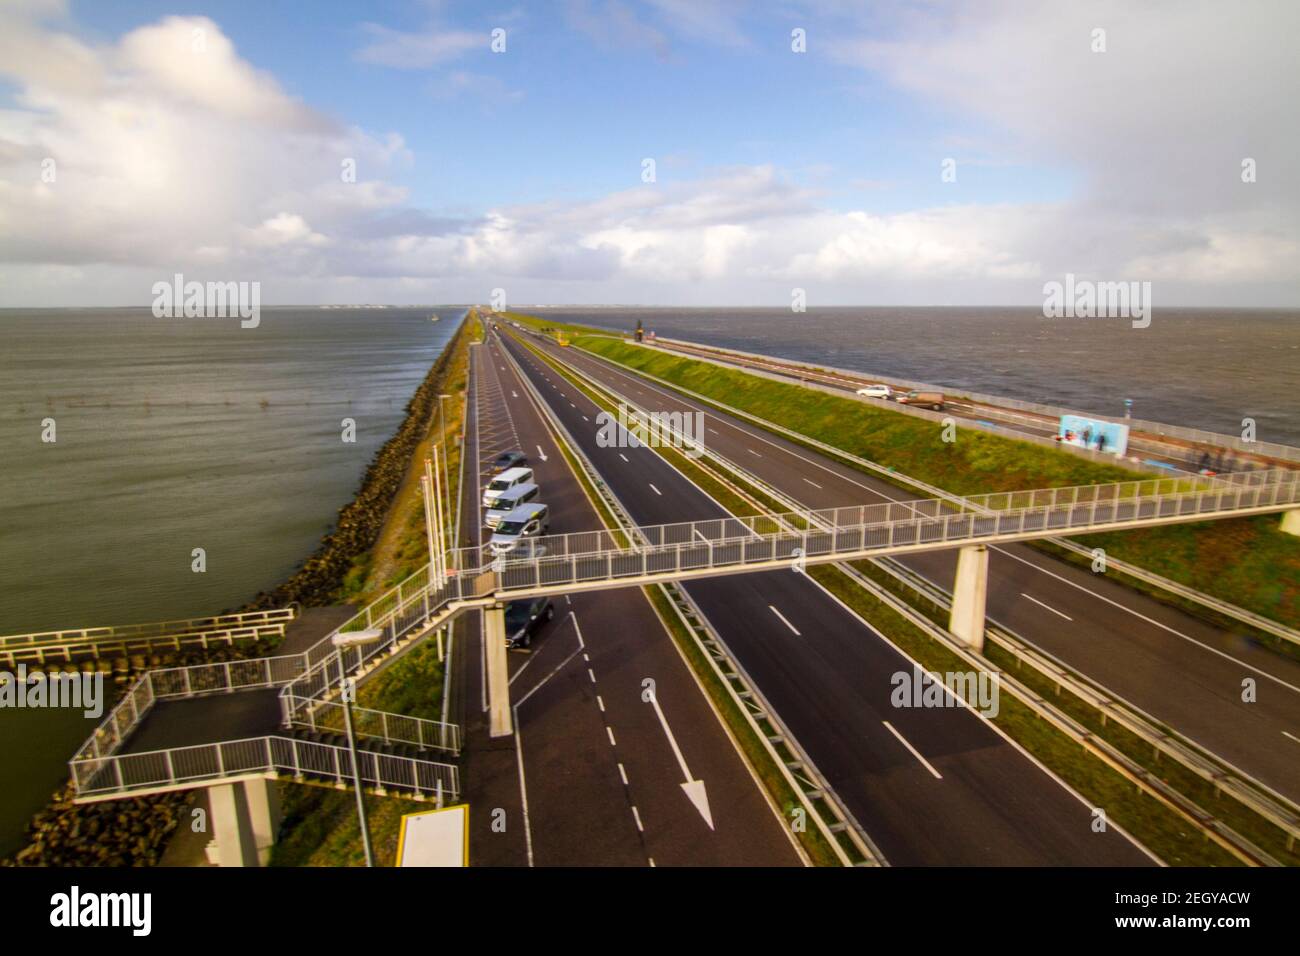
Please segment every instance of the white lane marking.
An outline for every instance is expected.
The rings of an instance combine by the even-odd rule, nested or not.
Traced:
[[[1068,621],[1074,621],[1072,618],[1047,604],[1022,591],[1021,596],[1049,611],[1063,618]]]
[[[611,746],[616,746],[616,743],[612,728],[607,725],[607,732],[609,740]]]
[[[820,490],[823,486],[806,478],[801,479],[807,483]]]
[[[630,463],[626,456],[621,453],[619,453],[619,457],[625,462]]]
[[[585,651],[585,643],[575,614],[569,613],[572,618],[579,645],[572,653],[526,694],[512,708],[514,718],[515,744],[519,780],[520,784],[527,857],[530,867],[534,865],[533,847],[531,837],[531,827],[523,757],[523,727],[519,717],[519,708],[538,690],[580,653]]]
[[[639,832],[644,832],[644,828],[637,808],[634,804],[631,808]]]
[[[662,496],[662,494],[653,483],[650,483],[649,486],[656,494]]]
[[[994,550],[1035,569],[1131,614],[1147,622],[1208,651],[1269,679],[1292,691],[1300,693],[1300,688],[1274,675],[1194,638],[1090,589],[1083,586],[1034,563],[1019,557],[998,546],[993,546]]]
[[[605,711],[605,706],[603,702],[601,695],[597,695],[597,700],[598,706],[602,713]]]
[[[760,454],[752,450],[753,449],[746,448],[747,453],[748,452],[756,457],[762,457]]]
[[[587,669],[592,684],[596,683],[596,679],[593,670],[590,668]]]
[[[570,404],[571,408],[575,408],[576,410],[576,405],[573,404],[575,403],[570,402]]]
[[[778,609],[773,606],[769,605],[769,608],[785,625],[791,631],[797,636],[801,636],[801,634]]]
[[[1286,731],[1282,731],[1283,735],[1300,744],[1300,738]]]
[[[617,765],[623,785],[628,787],[629,783],[628,778],[623,764],[620,761]]]
[[[590,421],[590,419],[585,415],[582,416],[582,417],[584,421]]]
[[[712,433],[716,435],[720,434],[717,430],[710,427],[707,430]]]
[[[912,754],[936,779],[942,779],[942,775],[921,755],[911,743],[907,741],[899,731],[888,721],[881,721],[884,725]]]

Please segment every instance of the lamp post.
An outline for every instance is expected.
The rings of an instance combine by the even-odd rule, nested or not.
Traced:
[[[443,462],[443,487],[449,496],[451,487],[449,480],[449,463],[446,439],[446,423],[444,401],[453,397],[449,394],[440,394],[438,397],[439,401],[440,427]],[[450,517],[451,503],[448,500],[448,514]]]
[[[351,696],[344,687],[343,698],[346,732],[352,765],[354,788],[356,795],[358,817],[367,867],[375,867],[366,816],[352,714],[352,703]],[[374,628],[360,631],[338,634],[333,637],[332,643],[339,652],[340,679],[343,680],[343,666],[342,651],[347,648],[360,646],[377,642],[383,637],[383,629]]]

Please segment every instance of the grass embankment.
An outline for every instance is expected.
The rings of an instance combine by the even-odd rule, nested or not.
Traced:
[[[1108,819],[1121,826],[1168,864],[1186,866],[1241,865],[1235,856],[1206,838],[1181,815],[1157,799],[1139,790],[1123,775],[1040,718],[1025,704],[1004,693],[996,724],[1097,807],[1105,807]],[[1161,778],[1208,808],[1228,809],[1227,822],[1289,863],[1296,855],[1285,851],[1285,835],[1235,803],[1214,800],[1213,788],[1176,764],[1155,761],[1142,741],[1112,724],[1103,725],[1095,709],[1065,693],[1056,701],[1064,710],[1160,774]],[[809,574],[887,636],[898,647],[928,670],[944,673],[967,670],[963,661],[909,620],[864,590],[858,583],[832,565],[810,567]],[[733,490],[707,470],[673,449],[657,448],[661,455],[738,517],[782,509],[764,493],[733,474],[726,479],[738,490]],[[564,371],[542,353],[534,350],[545,362],[608,411],[615,407],[605,398]],[[1006,670],[1016,664],[1010,655],[990,644],[990,662]],[[854,565],[875,580],[887,579],[899,591],[898,583],[866,561]],[[764,753],[763,758],[776,781],[764,783],[785,791],[785,801],[794,798]],[[1031,675],[1018,671],[1016,675],[1046,697],[1054,693],[1055,686],[1038,686]],[[701,656],[691,661],[701,675],[712,670]],[[931,608],[931,617],[944,627],[943,616]],[[718,697],[731,698],[718,686]],[[748,727],[739,712],[734,719]],[[905,600],[914,603],[915,595],[904,595]]]
[[[482,338],[472,311],[444,354],[431,381],[433,404],[416,440],[410,446],[409,463],[372,548],[357,556],[334,597],[334,603],[367,604],[423,566],[428,562],[427,537],[419,481],[425,459],[441,441],[444,425],[447,438],[449,487],[443,489],[449,516],[455,515],[466,408],[469,344]],[[364,857],[353,792],[329,787],[281,783],[284,818],[280,839],[273,851],[272,866],[364,866]],[[445,670],[433,641],[425,641],[357,687],[357,706],[431,720],[441,720]],[[376,865],[393,866],[402,814],[431,809],[431,803],[365,794],[365,801]],[[437,394],[452,394],[442,405],[447,415],[445,424],[438,419]]]
[[[852,399],[771,380],[595,334],[576,338],[574,344],[634,370],[643,371],[697,393],[959,495],[1128,480],[1145,477],[1119,467],[1095,463],[1049,448],[959,427],[957,442],[944,443],[938,424]],[[1104,547],[1108,554],[1292,627],[1300,628],[1300,538],[1281,532],[1277,516],[1263,516],[1164,526],[1079,538],[1087,547]],[[1201,605],[1175,600],[1156,588],[1151,595],[1204,617]],[[1232,619],[1213,622],[1258,640],[1261,635]]]

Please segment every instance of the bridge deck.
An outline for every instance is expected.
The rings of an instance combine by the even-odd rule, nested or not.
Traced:
[[[278,688],[239,691],[202,697],[158,701],[128,738],[119,752],[125,754],[142,753],[286,733],[281,727],[281,713]]]

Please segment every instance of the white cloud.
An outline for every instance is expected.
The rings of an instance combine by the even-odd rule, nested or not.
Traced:
[[[445,30],[435,26],[423,31],[407,32],[392,29],[379,24],[368,23],[362,26],[371,40],[354,55],[360,61],[394,68],[416,70],[427,69],[458,58],[471,51],[488,49],[489,37],[487,33]]]
[[[1054,51],[1077,40],[1075,20],[991,3],[980,18],[959,12],[909,25],[899,39],[846,42],[837,55],[885,74],[914,95],[1001,125],[1014,148],[1082,171],[1080,195],[1055,203],[966,204],[881,213],[869,207],[827,209],[824,195],[771,165],[679,170],[655,183],[590,198],[501,206],[471,218],[416,209],[395,177],[415,161],[399,134],[373,135],[315,111],[243,59],[215,23],[203,17],[169,17],[103,45],[89,45],[25,15],[0,24],[0,72],[17,87],[13,108],[0,112],[0,304],[140,303],[155,280],[181,270],[198,278],[261,279],[266,302],[480,300],[503,285],[513,300],[788,303],[791,286],[807,287],[813,302],[1035,302],[1044,279],[1065,273],[1159,281],[1161,302],[1300,301],[1295,184],[1282,171],[1295,146],[1295,125],[1282,106],[1298,92],[1294,78],[1264,89],[1260,79],[1278,68],[1286,35],[1252,46],[1230,30],[1218,36],[1228,49],[1207,53],[1224,89],[1213,90],[1159,42],[1148,18],[1108,6],[1108,70]],[[1163,8],[1181,51],[1215,38],[1203,7]],[[1260,159],[1261,183],[1245,186],[1222,164],[1247,147]],[[709,30],[719,14],[704,7],[691,29]],[[1150,53],[1146,62],[1123,51],[1138,36]],[[55,182],[41,181],[41,162],[50,157],[58,164]],[[358,181],[345,183],[340,167],[354,160]]]

